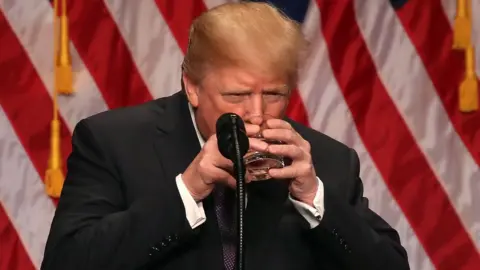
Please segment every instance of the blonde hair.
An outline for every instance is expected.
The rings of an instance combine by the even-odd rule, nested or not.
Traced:
[[[213,68],[230,67],[239,67],[267,76],[286,78],[289,85],[295,85],[297,81],[297,73],[306,44],[299,24],[289,18],[267,3],[241,2],[224,4],[209,10],[195,19],[190,29],[188,48],[182,66],[183,72],[194,84],[199,84],[209,70]]]

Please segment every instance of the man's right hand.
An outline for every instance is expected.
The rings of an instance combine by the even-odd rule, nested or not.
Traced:
[[[236,180],[233,174],[233,163],[224,157],[219,151],[217,145],[217,139],[215,133],[207,140],[199,153],[190,164],[182,175],[183,182],[192,196],[197,202],[202,200],[210,194],[216,182],[221,182],[225,183],[233,188],[236,187]],[[247,136],[252,136],[260,131],[260,127],[257,125],[246,124],[245,125]],[[253,144],[262,147],[262,145],[266,148],[267,144],[257,139],[249,138],[251,146]]]

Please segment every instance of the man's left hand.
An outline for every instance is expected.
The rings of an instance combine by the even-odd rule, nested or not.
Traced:
[[[301,135],[297,133],[289,123],[280,119],[269,119],[266,123],[267,128],[262,131],[263,138],[277,140],[284,142],[286,144],[274,144],[268,145],[266,151],[273,154],[291,158],[291,165],[278,169],[270,169],[269,174],[272,178],[281,179],[291,179],[290,189],[290,193],[293,198],[312,206],[318,187],[318,183],[315,170],[312,161],[309,142],[304,139]],[[261,151],[266,149],[257,149]]]

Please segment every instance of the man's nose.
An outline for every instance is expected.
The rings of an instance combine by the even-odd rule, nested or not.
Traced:
[[[248,122],[255,125],[259,125],[259,126],[263,124],[264,119],[263,114],[257,114],[255,115],[250,115],[248,118],[247,122]]]
[[[264,116],[264,103],[261,94],[254,94],[249,101],[247,112],[248,117],[251,124],[260,125],[263,123],[264,119],[263,114]]]

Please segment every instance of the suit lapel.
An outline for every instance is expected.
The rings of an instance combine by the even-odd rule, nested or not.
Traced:
[[[172,102],[166,104],[163,112],[161,116],[161,121],[158,122],[157,127],[158,136],[153,144],[162,164],[166,179],[174,179],[177,175],[185,170],[201,149],[189,112],[188,105],[186,98],[182,96],[184,94],[177,94],[172,97]]]
[[[188,106],[188,101],[183,93],[173,95],[171,102],[166,104],[159,118],[161,119],[157,126],[157,134],[154,146],[164,173],[164,179],[175,184],[175,179],[177,175],[184,172],[185,170],[194,159],[201,149],[195,129],[193,125]],[[223,263],[220,239],[216,225],[216,219],[210,196],[204,200],[204,209],[208,220],[200,228],[197,240],[194,249],[199,250],[192,255],[196,258],[198,265],[202,265],[209,269],[222,269]]]

